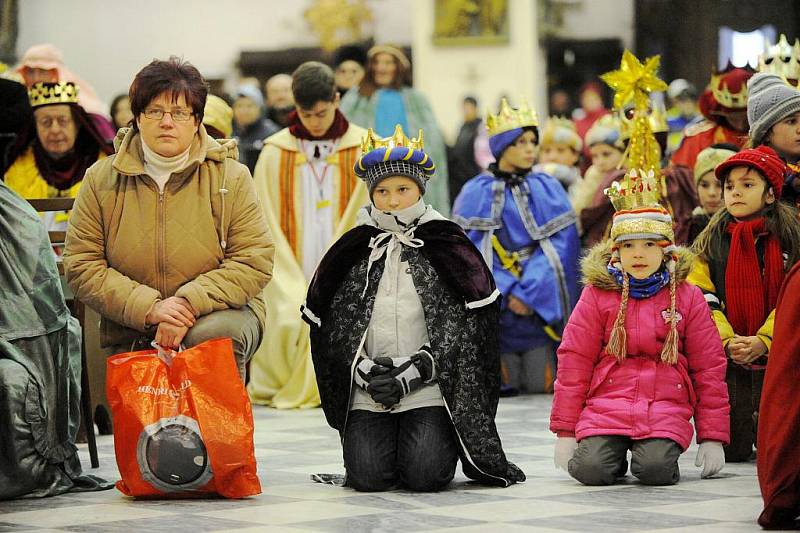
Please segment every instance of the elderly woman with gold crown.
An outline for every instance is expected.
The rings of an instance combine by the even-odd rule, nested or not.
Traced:
[[[30,104],[33,109],[33,123],[19,141],[27,145],[5,173],[4,180],[7,185],[21,196],[28,199],[36,199],[62,197],[76,197],[87,169],[96,161],[113,152],[113,148],[106,143],[85,111],[78,103],[79,88],[71,82],[38,82],[28,91]],[[45,224],[49,230],[66,229],[67,214],[63,213],[48,213]]]
[[[497,115],[490,115],[487,120],[490,147],[496,160],[487,171],[466,182],[454,205],[454,218],[466,231],[469,238],[480,250],[503,297],[500,320],[501,351],[504,368],[504,393],[513,394],[519,391],[530,393],[551,391],[555,371],[554,348],[577,296],[577,273],[579,245],[575,216],[564,188],[552,175],[532,171],[539,135],[535,113],[526,105],[513,110],[504,99]]]
[[[459,456],[465,476],[488,484],[506,486],[525,479],[524,473],[506,459],[493,419],[498,402],[499,358],[497,347],[498,292],[483,259],[459,227],[425,203],[422,197],[435,170],[434,162],[424,149],[421,129],[417,139],[408,139],[398,124],[392,137],[380,139],[369,129],[354,169],[369,189],[371,204],[361,209],[356,227],[342,236],[322,258],[309,288],[302,315],[311,327],[311,348],[322,405],[330,425],[341,433],[347,485],[359,491],[384,491],[398,486],[414,491],[436,491],[445,488],[453,478]]]

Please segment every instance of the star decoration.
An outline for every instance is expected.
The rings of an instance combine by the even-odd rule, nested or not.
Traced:
[[[621,110],[626,103],[633,101],[636,109],[646,109],[649,104],[649,93],[656,91],[663,91],[667,90],[667,84],[659,78],[656,73],[660,64],[660,56],[658,55],[648,58],[643,65],[635,55],[626,49],[623,54],[619,69],[604,74],[600,77],[615,91],[614,107]]]

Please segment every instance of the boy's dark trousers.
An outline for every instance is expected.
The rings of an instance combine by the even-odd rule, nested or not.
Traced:
[[[354,410],[349,412],[344,437],[343,450],[347,486],[366,492],[390,490],[399,486],[409,490],[424,492],[441,490],[453,479],[458,458],[458,451],[452,422],[444,407],[423,407],[397,413],[380,413],[363,410]]]
[[[754,370],[729,361],[726,376],[730,401],[730,444],[724,447],[726,462],[744,462],[751,458],[753,447],[756,441],[758,412],[765,373],[765,369],[758,369]]]
[[[580,441],[573,457],[568,464],[569,475],[585,485],[611,485],[626,474],[628,468],[627,453],[631,449],[631,473],[645,485],[671,485],[677,483],[680,478],[678,459],[682,452],[681,446],[669,439],[659,438],[636,440],[624,436],[608,435],[584,438]]]

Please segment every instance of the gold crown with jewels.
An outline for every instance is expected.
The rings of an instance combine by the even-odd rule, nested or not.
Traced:
[[[71,82],[63,82],[53,83],[37,82],[28,91],[29,100],[31,107],[35,107],[54,104],[78,104],[78,99],[79,87]]]
[[[658,175],[652,170],[646,171],[642,169],[630,169],[621,180],[613,182],[610,187],[605,189],[604,193],[611,201],[615,211],[627,211],[652,206],[658,206],[661,198],[662,183],[663,178],[659,171]]]
[[[424,151],[423,129],[420,129],[417,138],[408,138],[403,131],[401,125],[397,124],[392,136],[384,138],[378,137],[372,129],[368,129],[367,133],[362,140],[361,149],[361,154],[366,154],[374,150],[381,148],[385,148],[406,147],[412,150],[417,150]]]
[[[504,97],[501,102],[499,111],[497,115],[488,114],[486,123],[488,135],[492,136],[512,130],[527,127],[538,127],[538,119],[535,111],[529,107],[526,101],[523,101],[519,108],[515,109],[510,106]]]

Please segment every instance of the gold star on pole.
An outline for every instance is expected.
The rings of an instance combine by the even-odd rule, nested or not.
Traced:
[[[649,101],[649,93],[656,91],[663,91],[667,90],[667,84],[659,78],[656,73],[660,64],[660,56],[658,55],[648,58],[643,65],[627,48],[623,55],[619,69],[604,74],[600,77],[615,91],[614,107],[621,110],[627,102],[633,101],[637,109],[647,108]]]

